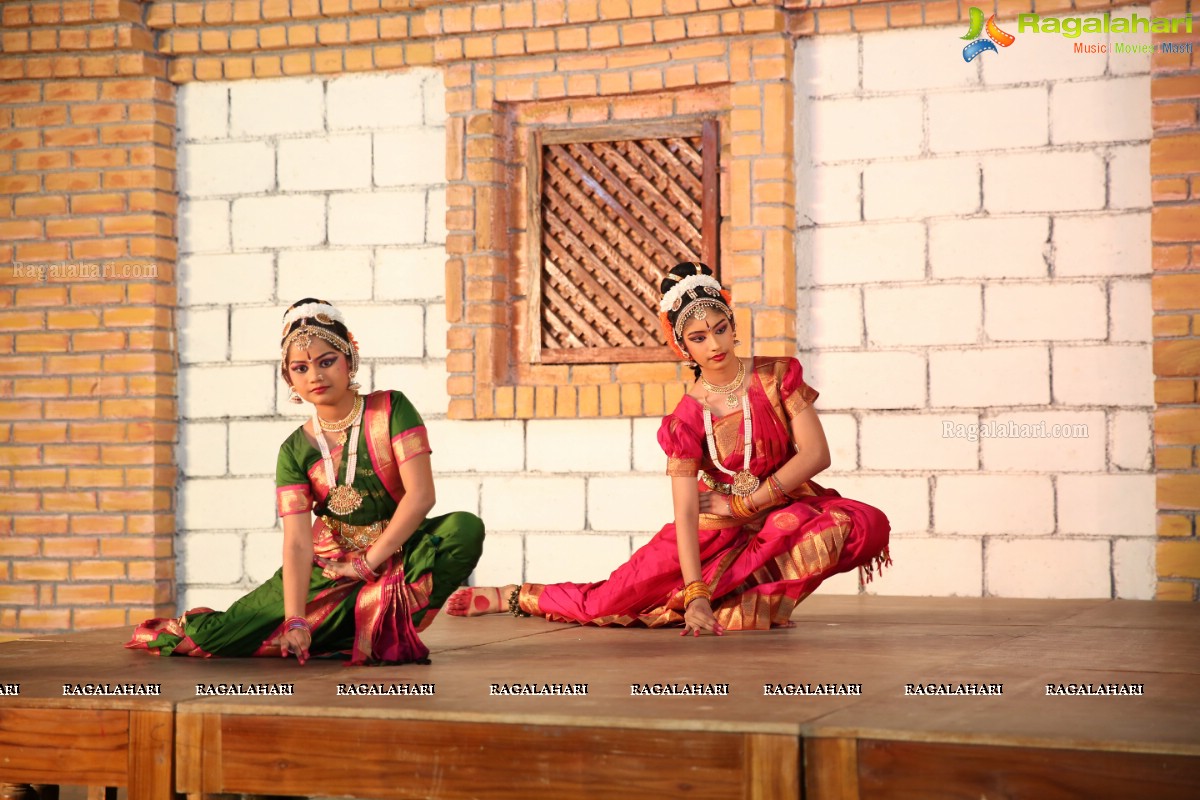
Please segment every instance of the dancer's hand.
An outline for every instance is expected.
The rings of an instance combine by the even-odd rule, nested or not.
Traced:
[[[723,635],[725,629],[715,618],[709,601],[702,596],[693,601],[687,608],[685,612],[685,628],[680,636],[685,636],[690,632],[694,636],[698,636],[701,630],[707,630],[718,636]]]
[[[347,561],[333,561],[319,558],[315,560],[322,568],[322,575],[328,579],[335,580],[346,578],[354,580],[360,580],[351,563]]]
[[[730,504],[729,496],[715,491],[708,491],[699,493],[699,511],[702,513],[708,513],[726,517],[733,516]]]
[[[285,658],[289,655],[289,652],[294,653],[300,665],[304,665],[309,656],[309,649],[311,645],[311,633],[305,628],[295,628],[285,632],[280,639],[281,656]]]

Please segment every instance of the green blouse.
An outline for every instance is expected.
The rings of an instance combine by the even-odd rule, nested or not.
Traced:
[[[327,515],[353,525],[366,525],[391,518],[403,493],[398,477],[394,477],[393,491],[389,492],[384,480],[376,471],[368,444],[372,421],[382,425],[368,410],[358,434],[357,463],[353,486],[363,497],[362,506],[347,515],[335,515],[319,498],[327,495],[326,476],[319,449],[299,426],[282,444],[278,455],[276,479],[278,515],[314,512],[319,516]],[[400,464],[417,455],[431,452],[422,418],[405,395],[397,391],[371,393],[368,397],[383,400],[377,395],[388,394],[391,408],[386,434],[380,429],[376,440],[381,448],[385,438],[394,456],[397,473]],[[344,484],[347,466],[341,454],[349,451],[347,447],[331,447],[331,455],[336,466],[337,484]]]

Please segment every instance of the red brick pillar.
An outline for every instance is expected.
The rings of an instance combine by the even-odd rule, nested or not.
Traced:
[[[143,4],[126,0],[94,0],[90,2],[7,2],[2,9],[4,59],[0,60],[0,637],[129,624],[150,614],[174,613],[174,505],[176,424],[174,90],[143,21]]]
[[[1151,91],[1154,132],[1151,145],[1153,270],[1152,295],[1154,312],[1155,432],[1159,545],[1157,549],[1158,595],[1159,599],[1200,600],[1200,541],[1196,518],[1200,505],[1200,258],[1200,3],[1195,0],[1159,0],[1151,5],[1153,17],[1182,17],[1190,13],[1194,17],[1192,34],[1154,35],[1154,44],[1191,44],[1191,53],[1156,52],[1153,57]]]

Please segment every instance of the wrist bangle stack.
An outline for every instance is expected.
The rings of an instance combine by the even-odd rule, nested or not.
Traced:
[[[351,563],[355,572],[362,581],[369,583],[376,581],[380,576],[367,565],[365,554],[355,557]]]
[[[702,597],[707,600],[710,600],[712,596],[712,591],[704,580],[698,580],[689,583],[684,589],[683,594],[684,607],[685,609],[695,600]]]
[[[311,635],[311,627],[305,618],[296,616],[286,618],[284,625],[284,630],[285,632],[297,629],[302,629],[309,632]]]
[[[771,475],[766,482],[771,504],[772,506],[784,504],[787,501],[788,497],[784,491],[780,482],[776,475]]]
[[[751,495],[742,496],[734,494],[729,496],[730,510],[735,518],[745,519],[756,515],[760,510],[754,502]]]

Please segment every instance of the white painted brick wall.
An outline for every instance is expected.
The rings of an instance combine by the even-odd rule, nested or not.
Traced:
[[[860,434],[860,449],[863,468],[873,470],[973,470],[978,468],[978,444],[965,438],[948,437],[944,435],[946,423],[967,425],[975,422],[977,418],[974,414],[914,414],[897,412],[863,416]]]
[[[1114,342],[1151,342],[1153,338],[1152,323],[1153,316],[1150,283],[1148,279],[1139,280],[1116,280],[1111,283],[1109,304],[1110,310],[1110,320],[1109,339]]]
[[[931,220],[929,232],[929,254],[932,277],[937,278],[1034,278],[1047,276],[1047,258],[1050,235],[1049,218],[1040,216],[1001,217]]]
[[[820,412],[820,420],[830,452],[831,471],[850,471],[858,468],[858,421],[852,414]]]
[[[939,534],[976,536],[996,534],[1011,536],[1033,536],[1052,533],[1055,527],[1053,486],[1050,476],[1037,475],[955,474],[938,476],[934,493],[934,531]]]
[[[271,367],[264,365],[221,365],[217,366],[191,366],[180,369],[180,413],[186,420],[219,417],[269,414],[274,402],[276,377],[277,373]]]
[[[1050,113],[1054,143],[1125,141],[1149,139],[1152,133],[1149,104],[1144,101],[1150,95],[1150,79],[1148,75],[1123,78],[1106,77],[1093,80],[1056,83],[1050,95]]]
[[[919,408],[926,405],[926,359],[918,353],[901,351],[881,352],[822,352],[800,357],[806,371],[804,379],[821,393],[816,405],[822,409],[884,409]],[[880,380],[880,376],[887,376],[887,380]]]
[[[982,540],[974,538],[937,538],[931,537],[913,538],[893,538],[890,544],[890,551],[895,566],[886,568],[865,587],[868,594],[919,596],[952,596],[977,597],[981,595],[983,571]]]
[[[227,462],[227,431],[225,423],[211,422],[196,422],[182,427],[179,445],[177,449],[178,465],[184,477],[222,476],[226,474]]]
[[[273,477],[275,473],[280,445],[303,423],[296,419],[279,420],[230,420],[229,425],[229,475],[269,475]]]
[[[524,423],[517,421],[469,421],[438,419],[425,420],[431,446],[434,452],[432,457],[435,469],[445,473],[480,472],[514,472],[523,470],[525,460]]]
[[[671,494],[671,480],[665,476],[630,476],[626,477],[593,477],[588,480],[587,507],[589,527],[595,530],[640,532],[656,531],[669,522],[673,521],[673,504]]]
[[[921,107],[907,98],[886,98],[816,100],[811,102],[811,142],[812,158],[815,163],[900,156],[915,156],[920,152],[923,135]],[[886,120],[887,136],[880,136],[880,124]]]
[[[326,201],[320,194],[304,195],[281,195],[258,197],[243,197],[233,201],[232,220],[233,248],[241,250],[268,248],[305,247],[320,244],[325,241],[325,223]]]
[[[431,300],[443,298],[445,293],[445,252],[443,247],[379,248],[375,250],[375,298],[382,300]]]
[[[908,477],[893,475],[874,475],[861,472],[850,474],[831,473],[818,475],[815,479],[820,486],[836,489],[842,496],[855,499],[883,510],[888,517],[893,534],[927,533],[930,528],[930,502],[929,479],[925,477]]]
[[[489,530],[506,531],[576,531],[584,529],[585,507],[585,480],[581,478],[516,476],[484,478],[482,488],[481,515]]]
[[[1146,212],[1061,216],[1055,217],[1055,276],[1060,277],[1115,275],[1149,275],[1151,271],[1150,246],[1150,215]]]
[[[1103,209],[1105,201],[1105,166],[1102,154],[1094,151],[1075,152],[1063,150],[1020,153],[999,153],[982,156],[984,207],[989,213],[1023,213],[1041,211],[1074,211]]]
[[[1151,469],[1151,457],[1153,433],[1151,412],[1138,410],[1116,410],[1111,412],[1109,434],[1111,462],[1110,469],[1147,472]]]
[[[280,141],[278,152],[280,189],[284,191],[307,191],[365,189],[371,187],[372,169],[372,138],[365,134],[346,134],[287,140]],[[434,180],[421,181],[427,183],[440,183],[444,178],[444,168]],[[421,131],[421,135],[438,131]]]
[[[1109,204],[1112,209],[1145,208],[1151,206],[1151,190],[1149,176],[1150,153],[1148,144],[1138,144],[1110,148],[1111,159],[1108,165],[1109,183]]]
[[[800,94],[812,97],[853,93],[859,88],[859,57],[860,37],[856,35],[823,35],[799,39],[796,44],[796,64],[795,81]]]
[[[320,297],[333,303],[348,301],[370,301],[373,296],[374,271],[372,267],[372,252],[368,249],[337,249],[333,250],[302,250],[281,252],[278,257],[277,296],[288,304],[312,294],[319,288]],[[332,272],[336,272],[338,279],[332,282],[326,278]]]
[[[179,244],[181,253],[194,253],[227,252],[230,248],[230,203],[223,200],[205,200],[181,198],[179,206]]]
[[[275,184],[275,152],[270,143],[263,141],[196,143],[183,149],[177,172],[180,192],[190,197],[255,194],[271,190]]]
[[[269,253],[241,253],[214,255],[189,255],[180,262],[180,303],[184,308],[217,304],[223,305],[270,302],[274,296],[274,257]]]
[[[417,190],[363,193],[341,193],[332,195],[329,200],[329,243],[339,245],[370,245],[419,244],[426,241],[425,230],[426,192]]]
[[[799,236],[799,256],[801,273],[810,272],[814,283],[820,285],[921,280],[925,274],[925,227],[919,223],[879,223],[872,224],[826,227],[818,227]]]
[[[982,325],[982,292],[978,284],[945,284],[926,286],[867,287],[864,291],[867,345],[885,347],[915,345],[971,344],[979,341]]]
[[[1057,478],[1058,508],[1058,527],[1060,532],[1073,535],[1106,536],[1154,536],[1156,523],[1154,510],[1155,476],[1151,474],[1125,475],[1102,475],[1062,475]]]
[[[526,537],[525,548],[525,570],[526,580],[545,583],[556,582],[593,582],[608,578],[611,572],[627,560],[632,552],[628,535],[576,534],[532,534]]]
[[[276,512],[275,504],[274,481],[270,478],[203,478],[184,482],[180,497],[180,519],[184,530],[244,530],[248,528],[266,528],[273,524]],[[236,567],[239,574],[242,568],[240,564]]]
[[[290,405],[277,368],[280,320],[287,305],[304,296],[325,297],[341,306],[363,348],[362,385],[404,389],[426,418],[438,423],[446,412],[444,274],[445,101],[440,71],[419,70],[366,76],[249,81],[180,87],[180,348],[181,462],[184,466],[179,519],[181,552],[191,552],[181,563],[181,594],[186,603],[204,597],[227,602],[266,578],[279,559],[279,524],[274,515],[273,477],[279,444],[306,416],[309,408]],[[480,510],[480,478],[439,472],[440,510]],[[238,537],[238,549],[224,564],[207,567],[213,548],[186,546],[199,530]],[[518,437],[517,468],[525,462],[523,424],[514,422]],[[453,463],[434,438],[437,455]],[[382,184],[406,187],[380,190]]]
[[[1055,400],[1071,405],[1107,404],[1127,406],[1149,406],[1153,404],[1153,374],[1151,345],[1056,345],[1051,352],[1055,367],[1053,385]]]
[[[183,311],[178,316],[178,334],[179,352],[181,363],[190,363],[224,361],[227,357],[229,346],[229,315],[227,307],[208,309],[195,308]]]
[[[796,45],[798,344],[808,380],[823,393],[817,407],[854,422],[858,457],[826,480],[846,495],[874,502],[888,512],[898,535],[892,546],[900,566],[908,545],[917,563],[867,587],[868,592],[1150,597],[1154,591],[1153,553],[1127,532],[1129,519],[1153,520],[1154,501],[1142,491],[1119,495],[1128,505],[1102,525],[1068,525],[1060,480],[1150,479],[1152,441],[1149,363],[1149,58],[1075,55],[1063,37],[1026,35],[1012,52],[988,53],[969,66],[961,64],[960,26],[801,39]],[[1087,425],[1087,438],[983,438],[966,449],[979,462],[951,467],[945,450],[921,446],[921,425],[940,406],[949,420]],[[1022,575],[1023,565],[1056,548],[1072,555]],[[1058,564],[1078,556],[1085,562],[1074,577],[1057,577]],[[975,570],[960,568],[947,546],[972,553]],[[876,488],[918,481],[915,497]],[[990,501],[975,496],[984,485],[998,490]],[[941,574],[929,565],[950,561],[957,567]],[[947,303],[972,286],[978,297]],[[855,591],[843,579],[828,591]],[[1146,6],[1119,11],[1148,15]]]
[[[230,98],[230,132],[233,137],[261,137],[275,135],[292,135],[317,132],[325,128],[324,109],[325,82],[318,79],[290,79],[239,81],[229,84]]]
[[[961,41],[956,37],[946,37],[943,27],[890,30],[863,37],[862,52],[862,85],[866,92],[926,91],[931,89],[956,88],[979,84],[977,71],[968,67],[964,68],[961,58]]]
[[[1043,598],[1107,598],[1112,596],[1110,543],[1105,541],[1061,539],[1008,540],[996,539],[987,543],[985,584],[987,594],[993,596]]]
[[[532,420],[527,423],[526,444],[527,457],[526,469],[535,472],[569,473],[574,472],[628,472],[631,468],[631,448],[632,422],[627,419],[605,420]],[[592,441],[596,446],[583,448],[578,443]],[[609,529],[623,529],[610,526],[599,526]]]
[[[524,536],[519,534],[493,533],[489,529],[486,533],[482,556],[473,573],[472,584],[479,586],[500,586],[522,582],[525,572]]]
[[[985,285],[985,330],[990,339],[1000,341],[1070,340],[1103,339],[1107,334],[1105,290],[1101,282],[1029,282]],[[1062,313],[1069,308],[1072,313]]]
[[[1010,430],[1010,423],[1020,426],[1026,425],[1035,436],[1014,438],[1006,436],[981,439],[982,469],[988,471],[1008,471],[1049,473],[1068,472],[1096,472],[1105,470],[1105,419],[1102,411],[1070,410],[1043,410],[999,413],[989,416],[986,421]],[[1077,437],[1075,426],[1084,426],[1078,433]],[[1067,426],[1057,428],[1060,435],[1054,436],[1056,426]]]
[[[801,327],[798,332],[800,344],[807,349],[847,347],[857,347],[862,344],[864,336],[862,297],[862,290],[857,287],[839,287],[835,288],[819,288],[801,292],[800,297],[799,320]]]
[[[667,457],[658,442],[657,435],[662,422],[660,417],[643,417],[632,419],[632,444],[633,472],[638,473],[648,473],[666,475]]]
[[[189,82],[178,87],[176,103],[180,141],[198,141],[224,138],[228,135],[229,105],[229,82]]]
[[[899,219],[969,214],[980,210],[981,198],[981,185],[978,161],[973,158],[937,158],[879,162],[867,165],[863,174],[864,217],[868,220]],[[913,191],[917,186],[936,185],[937,191]]]
[[[962,350],[936,350],[930,352],[930,402],[931,406],[978,407],[1020,405],[1044,405],[1050,402],[1049,350],[1043,346],[1018,347],[974,348]]]
[[[480,479],[472,477],[445,477],[434,463],[436,503],[429,516],[434,517],[457,511],[464,511],[479,515]]]
[[[1013,89],[988,89],[975,91],[935,93],[928,96],[929,131],[929,148],[935,152],[970,152],[1042,146],[1048,143],[1049,134],[1047,86],[1033,86]],[[992,124],[996,120],[1003,120],[1003,124]]]
[[[1153,600],[1156,592],[1155,563],[1155,552],[1156,542],[1152,539],[1116,539],[1113,543],[1113,577],[1115,584],[1115,596],[1122,599],[1145,600]]]

